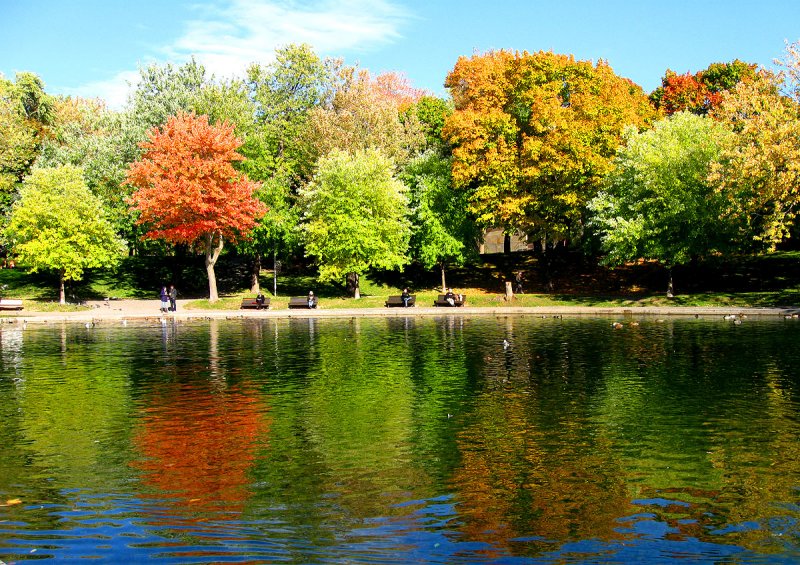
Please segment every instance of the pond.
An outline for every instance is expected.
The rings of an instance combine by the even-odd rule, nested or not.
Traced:
[[[95,326],[2,324],[0,345],[0,561],[97,559],[117,562],[410,563],[598,563],[685,562],[787,563],[800,561],[800,320],[746,320],[737,325],[718,317],[627,320],[616,330],[608,317],[559,318],[531,316],[435,317],[170,321],[166,324],[105,322]]]

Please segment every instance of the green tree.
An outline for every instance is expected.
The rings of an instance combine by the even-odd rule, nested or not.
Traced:
[[[55,101],[52,134],[44,142],[36,163],[39,168],[52,168],[64,165],[73,165],[82,168],[88,188],[102,201],[107,217],[121,236],[134,245],[139,234],[133,227],[133,218],[125,201],[126,191],[121,187],[128,164],[120,158],[120,149],[124,140],[122,117],[120,113],[108,109],[102,101],[77,98],[60,98]]]
[[[656,123],[654,129],[638,134],[634,129],[627,132],[625,145],[620,151],[616,161],[617,167],[607,180],[607,185],[588,205],[593,214],[590,224],[599,233],[605,253],[604,262],[613,265],[641,258],[659,261],[667,267],[669,275],[668,296],[673,294],[671,267],[687,262],[696,257],[727,249],[732,240],[732,227],[725,217],[725,198],[717,193],[708,178],[710,169],[731,139],[731,133],[721,123],[683,111]]]
[[[448,264],[463,265],[466,259],[475,254],[479,233],[473,217],[469,214],[467,196],[464,191],[454,191],[452,187],[451,162],[449,158],[436,151],[430,150],[411,162],[405,169],[402,176],[403,181],[409,188],[412,230],[410,245],[413,257],[427,269],[438,266],[441,273],[442,293],[447,288],[445,270]]]
[[[263,183],[257,195],[268,206],[268,211],[253,231],[250,238],[237,245],[238,250],[254,257],[251,281],[251,292],[258,292],[258,276],[261,266],[261,254],[271,253],[275,256],[292,252],[299,244],[299,210],[295,205],[299,186],[308,181],[313,165],[301,142],[301,133],[305,127],[310,111],[319,105],[330,87],[330,62],[321,60],[308,45],[292,45],[276,50],[274,61],[268,65],[252,65],[248,70],[247,84],[254,109],[253,132],[245,138],[241,153],[247,157],[241,167],[250,177]]]
[[[347,275],[351,276],[354,298],[360,298],[358,276],[371,268],[390,269],[402,267],[408,260],[406,254],[410,233],[406,187],[393,176],[393,162],[374,148],[352,154],[338,150],[321,159],[314,180],[300,192],[303,217],[302,227],[306,252],[318,260],[320,280],[335,280]]]
[[[86,268],[110,267],[117,263],[124,252],[124,244],[116,235],[112,226],[105,216],[100,202],[86,186],[81,169],[73,166],[63,166],[49,169],[37,169],[24,181],[20,194],[20,199],[14,204],[5,234],[6,239],[22,265],[28,266],[33,272],[40,270],[51,270],[59,273],[60,289],[60,303],[65,304],[65,280],[80,280]]]
[[[16,74],[14,83],[0,75],[0,211],[5,212],[16,197],[19,185],[29,172],[39,153],[42,142],[49,136],[49,129],[53,116],[53,98],[45,93],[43,81],[33,73],[24,72]]]

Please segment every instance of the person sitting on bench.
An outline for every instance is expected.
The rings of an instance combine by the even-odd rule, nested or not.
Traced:
[[[448,288],[446,293],[444,296],[445,300],[451,305],[449,306],[455,306],[455,301],[456,295],[452,292],[452,288]]]
[[[259,292],[255,299],[257,304],[257,309],[262,309],[265,301],[265,297],[262,292]]]
[[[408,304],[411,299],[411,295],[408,288],[404,288],[401,294],[401,298],[404,307],[408,307]]]
[[[310,308],[314,308],[316,303],[316,299],[314,295],[313,291],[309,291],[308,298],[308,307]]]

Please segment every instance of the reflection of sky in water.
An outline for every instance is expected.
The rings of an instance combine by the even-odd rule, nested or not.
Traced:
[[[29,556],[123,561],[212,562],[247,559],[269,562],[492,563],[789,562],[798,557],[797,526],[800,473],[800,373],[794,350],[800,324],[729,324],[685,319],[611,331],[609,321],[445,316],[438,320],[421,318],[186,322],[118,327],[3,328],[0,392],[0,502],[20,497],[21,505],[0,506],[0,559],[7,562]],[[8,386],[22,378],[25,387]]]

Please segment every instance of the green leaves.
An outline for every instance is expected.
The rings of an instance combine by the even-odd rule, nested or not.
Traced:
[[[307,254],[317,258],[321,280],[336,280],[348,273],[364,273],[368,268],[396,269],[408,262],[406,253],[410,232],[405,186],[392,176],[393,162],[378,151],[371,149],[350,154],[342,151],[335,151],[320,160],[314,179],[300,194],[303,217],[302,227]]]
[[[80,280],[86,268],[111,267],[119,260],[124,250],[124,244],[115,234],[112,226],[106,219],[100,202],[87,188],[80,168],[68,165],[55,168],[36,169],[23,183],[19,201],[13,207],[9,224],[5,231],[6,239],[21,263],[33,270],[53,270],[61,273],[64,280]]]
[[[593,214],[590,225],[596,228],[601,238],[606,262],[612,265],[642,258],[658,260],[669,266],[688,262],[692,257],[723,250],[730,245],[731,226],[723,220],[724,201],[707,178],[723,147],[730,143],[732,134],[722,125],[712,120],[683,112],[656,123],[654,129],[640,134],[629,130],[626,135],[627,144],[619,153],[616,170],[609,176],[607,187],[588,205]]]

